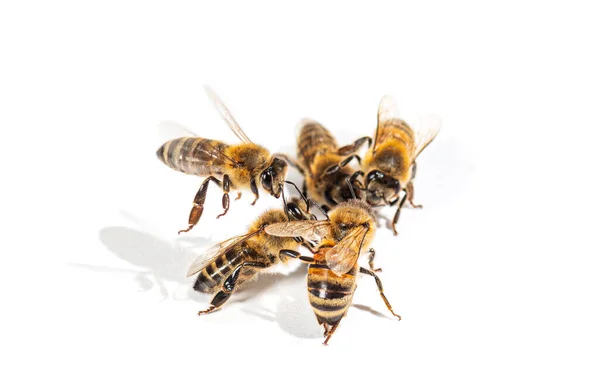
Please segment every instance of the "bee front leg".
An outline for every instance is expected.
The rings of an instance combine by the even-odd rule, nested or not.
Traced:
[[[412,181],[407,184],[406,192],[408,197],[409,204],[410,203],[413,208],[421,208],[424,206],[420,205],[415,205],[413,201],[414,195],[414,187]]]
[[[400,320],[401,320],[401,316],[396,314],[393,310],[391,305],[386,297],[384,293],[383,288],[381,281],[377,275],[373,271],[360,267],[360,273],[366,274],[371,276],[374,278],[378,288],[380,295],[384,302],[385,302],[386,306],[391,313]]]
[[[216,184],[220,187],[222,186],[222,182],[213,176],[209,176],[204,180],[199,189],[194,199],[193,206],[190,212],[189,219],[189,225],[187,229],[181,230],[177,233],[179,234],[190,231],[198,222],[203,212],[208,186],[211,181]]]
[[[393,232],[395,236],[399,234],[398,233],[396,229],[396,225],[399,219],[401,209],[407,198],[407,194],[404,194],[403,198],[401,199],[395,214],[392,222],[392,226]]]
[[[308,263],[315,263],[315,259],[312,257],[303,256],[298,252],[294,250],[286,249],[281,249],[279,253],[279,257],[283,259],[287,258],[291,258],[300,260],[301,262]]]
[[[221,214],[216,217],[218,219],[228,213],[230,203],[229,194],[231,183],[229,176],[226,173],[223,178],[223,184],[222,182],[223,189],[222,206],[224,210],[225,211]]]
[[[244,267],[265,268],[269,266],[263,263],[255,262],[244,262],[236,267],[232,273],[228,277],[224,282],[222,286],[220,291],[215,294],[208,309],[204,310],[198,312],[198,315],[208,314],[215,311],[223,305],[231,296],[235,289],[241,271]]]
[[[369,249],[368,263],[371,271],[377,272],[381,272],[383,270],[380,268],[375,269],[374,266],[375,251],[372,247],[371,249]]]
[[[254,179],[250,182],[250,186],[251,190],[255,197],[254,201],[250,204],[254,206],[259,197],[258,186],[257,188],[256,180]]]

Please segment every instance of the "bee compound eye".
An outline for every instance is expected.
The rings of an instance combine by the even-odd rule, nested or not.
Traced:
[[[270,192],[272,191],[272,170],[270,166],[269,168],[268,168],[262,172],[261,177],[261,183],[264,189]]]

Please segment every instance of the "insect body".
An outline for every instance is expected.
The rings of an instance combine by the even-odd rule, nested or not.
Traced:
[[[265,148],[252,142],[242,130],[220,99],[208,87],[206,91],[229,126],[242,142],[241,144],[231,145],[215,140],[196,137],[183,137],[166,142],[157,151],[157,156],[167,166],[183,173],[207,177],[201,185],[194,199],[192,208],[189,217],[189,226],[180,232],[186,232],[192,229],[199,221],[203,211],[209,183],[212,182],[223,189],[222,205],[224,210],[217,218],[228,213],[230,203],[229,194],[230,190],[250,189],[255,197],[254,204],[259,196],[259,183],[265,191],[274,197],[279,198],[287,172],[287,163],[283,158],[273,155]]]
[[[426,126],[414,131],[407,123],[398,117],[397,109],[394,100],[389,96],[385,96],[379,104],[377,127],[373,144],[370,151],[368,151],[362,164],[362,168],[366,176],[365,181],[367,192],[366,200],[372,205],[379,205],[383,204],[392,205],[399,204],[393,220],[393,229],[395,236],[397,233],[395,226],[399,218],[400,210],[407,198],[412,207],[421,207],[413,203],[414,189],[412,181],[416,174],[416,158],[438,134],[441,123],[436,117],[432,117]],[[401,190],[405,192],[404,196],[400,199]]]
[[[364,142],[371,141],[369,137],[360,138],[352,145],[339,148],[335,139],[328,130],[316,121],[308,120],[302,120],[299,125],[297,144],[297,151],[298,165],[305,177],[304,192],[321,204],[327,209],[361,194],[361,190],[357,186],[357,178],[362,175],[362,171],[353,169],[346,165],[354,159],[360,162],[358,155],[354,154]],[[351,184],[346,183],[347,178]]]
[[[280,262],[287,262],[288,258],[279,254],[280,250],[285,249],[297,250],[300,244],[291,237],[276,237],[268,234],[263,230],[267,225],[282,222],[287,222],[290,217],[294,220],[310,219],[314,218],[298,204],[298,201],[291,201],[286,204],[286,211],[279,209],[272,209],[265,212],[249,226],[247,233],[229,239],[214,246],[196,260],[188,272],[188,277],[199,273],[194,285],[194,289],[201,292],[214,294],[209,308],[199,312],[199,315],[213,312],[223,305],[240,286],[256,277],[258,273]]]
[[[375,218],[368,204],[356,199],[352,199],[333,208],[329,214],[329,219],[321,221],[309,220],[273,224],[265,227],[266,233],[281,236],[298,236],[313,241],[319,241],[319,247],[313,257],[304,257],[294,250],[281,250],[280,256],[297,258],[304,262],[310,263],[307,282],[309,300],[319,323],[325,327],[324,344],[326,345],[350,307],[356,286],[356,276],[358,272],[370,275],[375,279],[381,296],[390,312],[400,319],[394,312],[383,292],[381,282],[373,270],[373,260],[375,253],[371,248],[369,260],[370,270],[359,267],[358,260],[362,250],[368,248],[374,236],[375,228]]]

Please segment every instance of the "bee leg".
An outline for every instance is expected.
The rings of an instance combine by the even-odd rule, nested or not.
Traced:
[[[330,166],[324,171],[321,177],[325,175],[329,175],[338,172],[341,168],[345,166],[351,161],[354,159],[356,159],[360,166],[361,162],[361,158],[358,155],[354,154],[355,155],[351,155],[340,162],[339,164]]]
[[[385,295],[381,281],[377,275],[376,274],[376,273],[370,270],[360,267],[360,273],[366,274],[372,276],[375,280],[381,297],[385,303],[388,309],[394,316],[398,318],[398,320],[401,320],[401,316],[396,314],[393,310],[391,305]]]
[[[305,263],[314,263],[315,259],[312,257],[300,256],[302,255],[298,252],[294,250],[286,249],[281,249],[279,253],[279,257],[282,258],[282,257],[289,258],[297,259]]]
[[[242,192],[237,192],[237,198],[236,196],[235,201],[239,200],[239,198],[240,200],[242,196]]]
[[[375,269],[374,266],[375,251],[372,247],[371,249],[369,249],[368,263],[369,263],[370,270],[376,272],[381,272],[382,270],[381,268]]]
[[[258,188],[256,184],[256,180],[254,178],[250,183],[251,190],[255,197],[254,201],[250,204],[253,205],[255,205],[256,201],[258,200],[259,196]]]
[[[372,141],[371,137],[366,136],[358,139],[352,144],[339,148],[338,147],[337,153],[340,155],[349,155],[359,150],[360,147],[366,142],[368,142],[368,147],[371,147]]]
[[[398,235],[398,233],[396,229],[396,225],[399,219],[400,213],[400,211],[407,198],[407,194],[404,194],[403,198],[401,199],[393,219],[392,223],[392,227],[394,235]]]
[[[321,325],[325,328],[324,329],[323,337],[327,337],[327,335],[329,332],[329,328],[326,323],[324,323]]]
[[[323,345],[328,345],[328,342],[331,337],[336,330],[340,323],[341,319],[334,324],[330,326],[332,327],[327,331],[326,335],[326,339],[324,340]]]
[[[414,195],[414,187],[412,181],[407,184],[406,193],[408,197],[408,200],[412,207],[415,208],[421,208],[424,206],[420,205],[415,205],[413,201]]]
[[[203,212],[208,186],[211,181],[221,187],[223,183],[213,176],[208,176],[203,182],[194,199],[193,206],[190,212],[189,219],[189,225],[187,229],[181,230],[177,233],[179,234],[190,231],[198,222]]]
[[[218,219],[228,213],[230,203],[229,194],[231,182],[229,177],[226,173],[223,177],[222,187],[223,187],[222,207],[223,207],[224,211],[223,213],[218,215],[217,218]]]
[[[236,267],[232,273],[228,277],[224,282],[220,291],[215,294],[212,300],[209,308],[198,312],[198,315],[208,314],[216,310],[222,306],[230,297],[235,290],[236,284],[242,269],[246,267],[265,268],[269,266],[263,263],[253,262],[244,262]]]

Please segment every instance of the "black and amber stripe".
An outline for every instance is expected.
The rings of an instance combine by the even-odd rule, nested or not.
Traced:
[[[214,140],[195,137],[184,137],[171,140],[163,144],[156,152],[157,156],[164,164],[173,169],[188,174],[204,176],[210,175],[220,174],[225,160],[222,155],[226,150],[228,145],[222,142]]]
[[[374,146],[376,146],[388,140],[393,139],[398,141],[402,143],[407,147],[413,148],[415,139],[413,130],[410,127],[405,121],[398,119],[383,123],[379,130],[377,141]]]
[[[320,153],[333,152],[337,151],[338,145],[335,139],[328,130],[318,123],[313,121],[310,121],[303,125],[298,135],[297,142],[298,160],[304,168],[309,169],[314,160],[315,156]]]
[[[243,262],[242,254],[243,252],[243,247],[236,247],[223,254],[222,254],[210,261],[203,267],[198,276],[194,285],[194,290],[206,293],[212,293],[220,289],[222,285],[227,278],[238,265]]]
[[[307,285],[309,301],[320,324],[336,325],[345,315],[352,302],[353,295],[356,288],[356,276],[358,269],[358,265],[343,275],[339,276],[332,271],[323,263],[317,263],[309,265]]]

